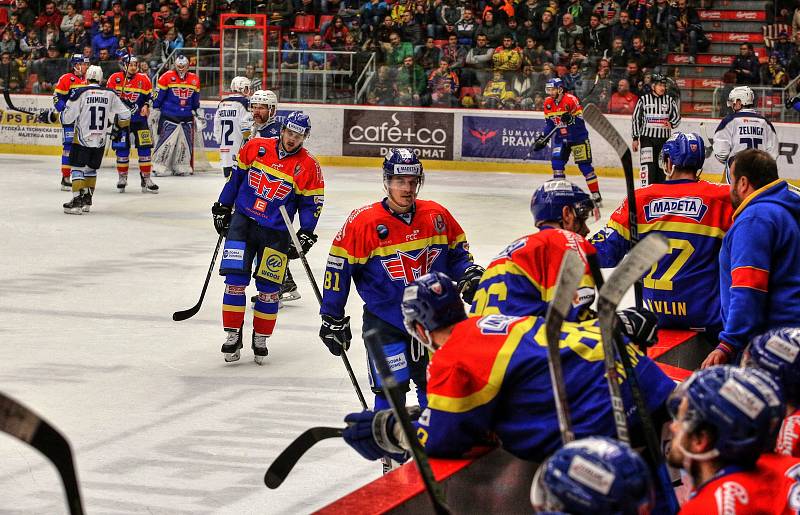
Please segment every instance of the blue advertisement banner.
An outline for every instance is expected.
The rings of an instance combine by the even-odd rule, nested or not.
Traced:
[[[464,116],[462,132],[462,157],[526,160],[549,160],[551,152],[549,146],[539,151],[533,151],[534,140],[543,133],[545,120],[512,117],[472,116]]]

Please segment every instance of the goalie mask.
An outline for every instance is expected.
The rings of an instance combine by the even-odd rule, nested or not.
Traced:
[[[174,62],[175,70],[181,78],[185,77],[186,73],[188,72],[189,66],[189,60],[185,55],[181,55],[176,57]]]

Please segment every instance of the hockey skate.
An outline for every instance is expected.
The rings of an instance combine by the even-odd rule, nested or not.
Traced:
[[[82,211],[85,213],[89,213],[92,205],[92,196],[93,196],[91,192],[86,192],[81,195],[81,199],[83,204],[82,207]]]
[[[234,362],[240,360],[240,351],[242,347],[242,337],[241,330],[229,329],[225,329],[227,334],[225,343],[222,344],[221,352],[224,353],[224,358],[226,362]]]
[[[284,281],[281,286],[279,299],[281,303],[286,302],[297,300],[301,298],[301,296],[299,292],[296,284],[293,279],[292,275],[287,268],[286,277]]]
[[[254,354],[254,360],[258,365],[262,365],[265,358],[268,354],[268,350],[266,344],[268,336],[260,333],[253,332],[252,339],[252,347]]]
[[[124,193],[127,185],[127,181],[128,177],[127,173],[123,174],[119,174],[118,179],[117,188],[119,192],[120,193]]]
[[[60,184],[61,191],[71,191],[71,189],[72,185],[70,180],[68,177],[62,176],[62,178]]]
[[[82,196],[78,195],[73,197],[71,201],[63,204],[64,212],[65,214],[81,215],[83,212],[83,203]]]
[[[160,188],[152,180],[150,176],[144,176],[140,174],[141,180],[141,189],[142,193],[149,193],[158,194]]]

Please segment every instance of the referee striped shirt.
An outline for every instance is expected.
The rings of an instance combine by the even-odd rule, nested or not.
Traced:
[[[632,115],[632,136],[634,140],[641,137],[665,139],[669,138],[673,129],[679,125],[681,120],[679,104],[674,98],[666,94],[658,96],[651,92],[639,98]]]

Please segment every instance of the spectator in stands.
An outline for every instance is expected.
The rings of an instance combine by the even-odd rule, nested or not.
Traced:
[[[599,60],[597,70],[597,83],[592,86],[593,90],[587,96],[584,103],[593,103],[599,106],[605,112],[607,112],[607,107],[611,97],[613,88],[613,83],[610,77],[610,67],[607,60]]]
[[[7,26],[11,29],[13,37],[19,42],[27,33],[26,28],[24,24],[18,20],[18,16],[15,14],[11,14],[9,18],[9,22]]]
[[[18,23],[22,24],[26,28],[33,27],[36,19],[36,15],[34,11],[29,8],[27,0],[16,0],[16,8],[12,7],[11,14],[16,14]]]
[[[99,52],[97,64],[102,68],[104,77],[108,77],[112,74],[119,70],[118,61],[108,48],[102,48]]]
[[[113,0],[111,12],[106,18],[112,25],[112,33],[118,38],[128,35],[129,27],[129,20],[127,12],[123,12],[120,0]]]
[[[388,4],[383,0],[370,0],[364,3],[361,8],[361,16],[364,24],[364,28],[371,33],[373,31],[382,23],[389,11]]]
[[[597,15],[601,22],[608,27],[610,27],[617,24],[619,20],[620,10],[620,6],[615,0],[602,0],[596,4],[593,10],[593,14]]]
[[[655,4],[649,9],[647,17],[650,18],[653,25],[660,33],[666,37],[670,34],[672,10],[667,0],[655,0]],[[673,47],[667,45],[668,41],[664,41],[663,44],[665,49],[667,48],[671,49]]]
[[[502,45],[496,48],[492,56],[493,71],[502,73],[508,82],[512,80],[515,73],[521,68],[522,62],[522,56],[521,51],[516,45],[511,36],[507,34],[503,37],[503,41]]]
[[[638,96],[642,96],[641,88],[644,80],[643,74],[635,60],[629,60],[627,64],[625,78],[627,81],[631,92]]]
[[[495,50],[489,47],[487,37],[482,34],[476,35],[476,45],[468,51],[465,61],[465,68],[462,74],[462,85],[483,87],[489,79],[494,64],[493,57]]]
[[[415,57],[415,61],[425,72],[427,81],[427,74],[437,66],[441,58],[441,51],[435,44],[433,37],[427,37],[425,43],[425,45],[418,50]]]
[[[569,3],[566,7],[566,13],[571,14],[575,23],[583,28],[588,24],[590,16],[592,13],[592,6],[584,0],[569,0]]]
[[[213,48],[213,46],[211,35],[206,32],[205,25],[201,23],[196,23],[195,25],[193,34],[189,36],[185,42],[185,47],[202,48]]]
[[[79,22],[83,27],[84,20],[83,15],[77,12],[75,4],[71,2],[66,5],[66,13],[62,18],[60,25],[60,30],[67,38],[74,30]]]
[[[702,35],[702,28],[699,16],[693,7],[688,6],[687,0],[677,0],[677,10],[670,19],[670,42],[672,49],[676,49],[678,44],[685,48],[681,51],[688,49],[690,63],[694,63],[694,57],[698,50],[698,42]]]
[[[546,60],[546,56],[541,46],[537,46],[535,40],[529,36],[525,41],[525,45],[522,49],[522,67],[531,67],[539,69]]]
[[[175,26],[176,17],[170,6],[166,4],[162,4],[159,8],[159,12],[155,26],[160,31],[159,36],[165,35],[167,31]]]
[[[785,87],[788,83],[789,79],[784,68],[780,62],[777,55],[773,54],[769,58],[767,65],[761,67],[761,72],[763,76],[761,82],[766,85],[779,88]]]
[[[39,94],[52,93],[53,87],[64,72],[65,61],[64,60],[56,47],[48,47],[47,52],[47,58],[43,60],[36,69],[38,77],[37,82],[32,86],[32,94]]]
[[[18,41],[14,38],[13,33],[10,29],[5,29],[0,37],[0,54],[4,54],[7,53],[11,56],[15,55],[19,52],[18,45]]]
[[[66,41],[65,39],[57,27],[50,24],[48,24],[44,32],[43,45],[48,49],[52,47],[56,49],[59,54],[63,54],[66,47]]]
[[[344,44],[345,38],[349,33],[349,29],[345,25],[341,16],[336,15],[323,33],[323,40],[335,50],[341,49]]]
[[[583,95],[583,82],[578,63],[571,63],[568,68],[568,72],[562,77],[565,90],[570,93],[579,97]]]
[[[28,32],[26,36],[20,41],[20,50],[27,61],[37,61],[45,58],[46,54],[46,48],[44,44],[40,39],[37,30],[32,28]]]
[[[188,7],[181,7],[179,10],[178,16],[175,22],[175,27],[179,33],[183,36],[184,41],[193,33],[195,24],[198,22]]]
[[[633,38],[631,51],[629,54],[630,59],[635,60],[641,70],[652,70],[658,63],[658,59],[645,45],[642,37],[637,35]]]
[[[162,53],[161,60],[166,61],[169,56],[176,50],[182,49],[185,46],[183,38],[179,32],[174,27],[167,30],[161,43],[161,47]]]
[[[324,69],[329,69],[333,66],[334,60],[334,55],[330,53],[333,50],[330,45],[324,42],[321,35],[315,34],[312,39],[312,43],[305,54],[307,61],[306,63],[309,69],[313,70]]]
[[[608,107],[608,112],[614,114],[632,114],[639,97],[630,91],[629,82],[625,79],[620,79],[617,87],[617,91],[612,94]]]
[[[646,48],[657,54],[660,53],[661,48],[666,47],[666,43],[662,38],[662,32],[654,23],[652,18],[648,16],[644,20],[643,25],[638,34]]]
[[[144,33],[145,29],[150,28],[152,29],[154,25],[152,16],[148,15],[145,5],[142,3],[138,3],[135,8],[135,13],[131,16],[129,26],[129,34],[132,39],[137,39]]]
[[[94,59],[94,55],[93,50],[91,44],[86,44],[83,48],[81,53],[83,57],[92,60]]]
[[[409,56],[404,59],[403,64],[397,72],[396,80],[397,90],[397,100],[398,104],[408,106],[412,105],[416,106],[421,105],[423,99],[427,88],[427,77],[422,67],[415,63],[413,58]]]
[[[622,38],[626,51],[630,52],[632,48],[632,40],[636,30],[630,19],[630,15],[627,11],[623,10],[619,13],[619,22],[611,27],[610,33],[612,38]]]
[[[588,29],[584,31],[585,39],[587,43],[588,56],[593,63],[600,59],[610,47],[609,31],[607,27],[601,23],[599,15],[593,13],[589,19]]]
[[[467,53],[466,47],[458,45],[458,37],[454,34],[451,34],[448,38],[448,44],[442,48],[442,55],[440,60],[446,60],[449,65],[449,69],[459,75],[464,67]]]
[[[372,86],[371,86],[367,96],[367,103],[373,105],[394,105],[396,96],[396,87],[390,71],[389,66],[379,66],[377,78]]]
[[[628,61],[628,53],[624,46],[624,43],[621,37],[613,38],[611,49],[604,54],[604,59],[608,60],[613,72],[624,69]]]
[[[736,84],[758,84],[760,79],[760,64],[758,59],[753,52],[753,47],[751,43],[743,43],[740,47],[740,54],[735,58],[730,67],[730,71],[735,72],[736,76]]]
[[[514,4],[512,0],[490,0],[484,9],[484,12],[491,10],[494,16],[494,22],[500,24],[506,25],[509,18],[514,16]]]
[[[319,0],[300,0],[299,2],[297,0],[288,3],[293,10],[293,12],[289,14],[290,18],[288,21],[291,23],[291,19],[296,13],[314,16],[315,20],[317,24],[321,15],[321,4]]]
[[[558,28],[557,28],[553,18],[553,13],[548,7],[542,14],[541,21],[534,26],[531,35],[539,46],[544,50],[545,54],[548,58],[552,58],[553,53],[555,50],[556,37]]]
[[[3,52],[0,55],[0,87],[4,88],[14,89],[8,86],[12,83],[16,83],[18,86],[23,80],[23,74],[17,61],[13,59],[12,53],[7,52]]]
[[[382,48],[384,53],[388,53],[392,50],[391,39],[392,33],[398,33],[394,26],[394,22],[390,15],[385,16],[382,24],[373,32],[373,38],[378,45]]]
[[[562,25],[558,31],[555,48],[556,52],[555,60],[556,64],[568,61],[570,53],[574,51],[575,40],[583,35],[583,29],[575,23],[571,14],[565,13],[562,18]]]
[[[441,37],[443,34],[443,28],[449,25],[454,26],[462,19],[465,9],[465,5],[460,5],[454,0],[447,0],[439,3],[434,10],[435,18],[435,22],[432,29],[428,28],[428,34],[435,37]]]
[[[793,52],[789,62],[787,65],[787,72],[791,78],[797,77],[800,73],[800,32],[795,35],[795,48]]]
[[[500,71],[494,71],[491,79],[487,82],[480,100],[480,105],[483,108],[498,109],[510,109],[516,106],[516,94],[508,82]]]
[[[356,44],[360,46],[364,40],[364,32],[362,28],[360,20],[357,17],[349,22],[349,32],[353,37]]]
[[[501,45],[503,36],[507,30],[507,26],[503,23],[495,21],[495,16],[492,10],[487,8],[483,15],[483,23],[479,28],[476,34],[482,34],[486,36],[490,47],[496,47]]]
[[[388,51],[385,51],[384,60],[385,64],[395,67],[400,65],[407,56],[413,56],[413,48],[411,44],[407,42],[403,42],[399,33],[395,31],[389,35],[389,47]]]
[[[35,19],[34,25],[37,29],[42,30],[50,23],[57,27],[60,26],[62,19],[62,15],[57,9],[54,2],[50,1],[45,4],[45,10]]]
[[[523,26],[532,27],[539,22],[544,11],[547,7],[547,2],[540,0],[525,0],[517,4],[515,11],[515,16],[521,21]]]
[[[402,40],[410,43],[414,46],[418,46],[422,44],[423,30],[421,26],[416,20],[413,13],[410,11],[406,11],[401,16],[400,32]]]
[[[476,36],[479,26],[474,17],[474,13],[472,8],[466,8],[464,11],[463,16],[455,25],[455,29],[459,45],[464,45],[468,47],[472,46]]]
[[[281,64],[282,68],[292,69],[296,69],[303,64],[302,56],[307,48],[305,41],[300,39],[297,33],[291,31],[282,46]],[[255,74],[254,68],[251,64],[247,66],[252,68],[252,74]],[[245,75],[247,77],[247,67]]]
[[[161,56],[161,46],[160,41],[156,38],[153,27],[147,27],[139,38],[134,42],[134,54],[138,57],[140,62],[147,61],[150,68],[157,69]]]
[[[442,59],[438,68],[431,73],[428,79],[428,89],[431,95],[432,105],[436,107],[453,107],[457,105],[457,93],[459,86],[459,80],[455,73],[450,70],[448,61]]]
[[[510,34],[516,46],[520,46],[524,45],[525,39],[527,37],[528,31],[525,29],[519,26],[517,18],[512,16],[508,19],[507,24],[508,29],[506,34]]]
[[[101,32],[92,38],[91,43],[95,57],[99,56],[100,49],[109,49],[111,53],[116,50],[118,46],[118,38],[113,34],[112,25],[110,21],[107,20],[102,22],[101,27]]]
[[[778,36],[778,40],[774,42],[770,55],[775,55],[782,66],[787,66],[792,57],[796,52],[796,47],[789,40],[787,31],[781,31]]]

